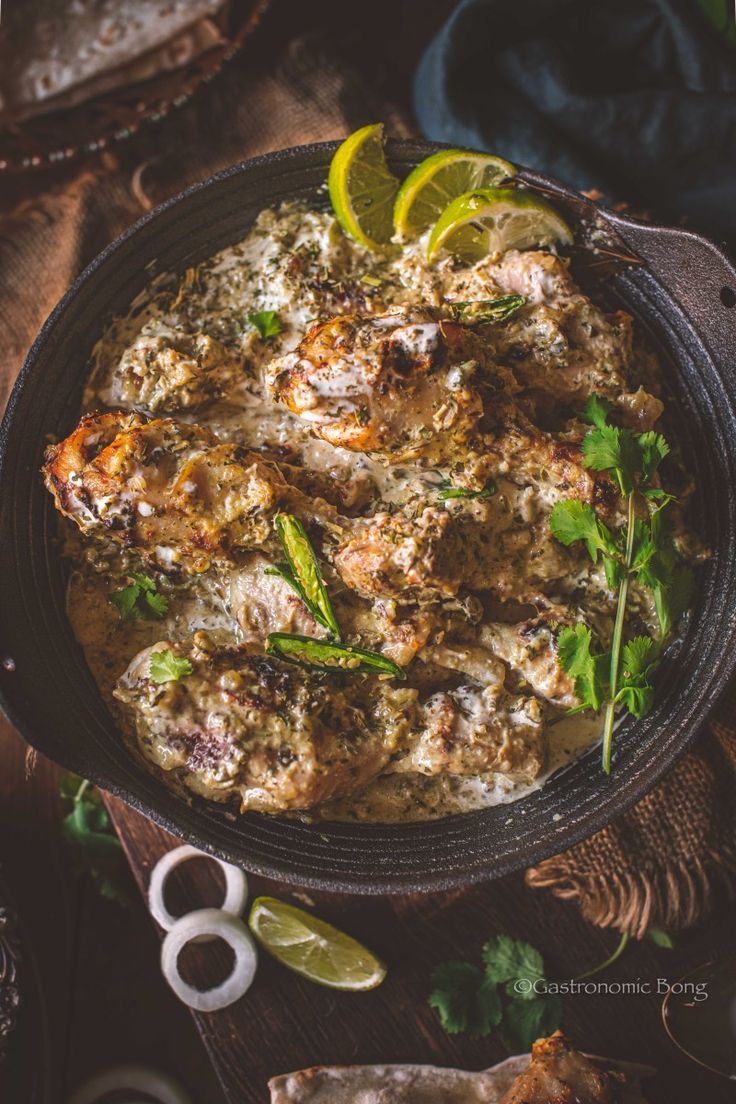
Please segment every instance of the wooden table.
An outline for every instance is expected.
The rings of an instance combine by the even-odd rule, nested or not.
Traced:
[[[33,951],[43,1008],[37,1018],[25,1020],[15,1066],[28,1073],[25,1090],[11,1097],[0,1072],[0,1104],[63,1104],[77,1083],[98,1069],[123,1061],[147,1061],[174,1074],[188,1087],[196,1104],[266,1102],[268,1076],[315,1063],[423,1061],[481,1069],[505,1056],[498,1043],[445,1035],[426,999],[432,966],[445,959],[475,956],[488,937],[505,930],[540,947],[552,976],[565,977],[607,956],[617,939],[582,922],[576,908],[526,888],[520,874],[461,893],[376,899],[298,892],[253,878],[252,893],[267,891],[306,904],[374,947],[389,964],[389,978],[378,991],[359,995],[337,994],[306,983],[263,955],[252,991],[232,1009],[192,1019],[164,985],[159,972],[157,934],[140,897],[128,913],[99,899],[88,882],[73,878],[60,839],[59,770],[40,758],[27,774],[25,747],[8,726],[0,722],[0,860],[16,894],[27,944]],[[408,109],[411,74],[422,46],[453,5],[453,0],[417,0],[400,5],[383,0],[351,13],[350,27],[344,25],[345,4],[329,0],[306,5],[284,0],[258,41],[261,54],[275,56],[285,37],[320,24],[319,40],[344,31],[343,56],[368,76],[377,95]],[[643,1061],[660,1069],[648,1092],[654,1104],[702,1101],[717,1104],[734,1099],[731,1086],[688,1062],[669,1042],[660,1023],[660,997],[652,996],[578,996],[565,1000],[565,1024],[579,1046],[590,1051]],[[733,902],[722,901],[710,921],[681,937],[673,953],[646,944],[633,946],[602,981],[676,979],[711,956],[736,950],[736,909]],[[119,802],[108,805],[140,888],[144,890],[152,863],[176,841]],[[172,878],[172,892],[182,908],[218,902],[218,884],[211,864],[191,863]],[[193,978],[212,985],[225,961],[216,944],[182,959]],[[0,182],[0,207],[52,186],[53,177]],[[121,161],[136,164],[136,147],[120,147]]]
[[[518,875],[463,892],[378,899],[300,892],[253,877],[250,893],[268,892],[309,906],[374,947],[389,964],[389,975],[382,988],[368,994],[340,994],[308,984],[262,954],[255,983],[246,997],[230,1009],[193,1018],[223,1090],[218,1089],[188,1015],[161,982],[154,926],[141,901],[130,913],[98,899],[89,885],[71,878],[59,838],[58,769],[41,759],[25,777],[25,749],[6,724],[0,727],[0,856],[18,899],[26,935],[35,953],[45,1005],[47,1085],[21,1104],[63,1104],[71,1088],[96,1070],[121,1061],[148,1061],[178,1076],[201,1104],[265,1104],[267,1078],[277,1073],[319,1063],[428,1062],[480,1069],[505,1056],[498,1042],[446,1035],[426,1001],[431,968],[440,961],[475,956],[487,938],[503,930],[533,943],[543,952],[551,977],[566,977],[605,957],[616,940],[582,921],[575,907],[528,889]],[[711,1104],[734,1100],[731,1086],[685,1059],[668,1040],[660,1021],[660,998],[655,995],[566,997],[565,1026],[582,1048],[657,1065],[659,1073],[648,1088],[652,1104],[707,1100]],[[633,945],[601,981],[676,979],[709,957],[736,951],[736,905],[724,900],[708,923],[680,937],[673,953],[646,944]],[[140,888],[145,889],[151,865],[175,840],[115,799],[108,804]],[[219,871],[204,861],[186,864],[172,879],[172,907],[180,909],[218,903]],[[183,955],[182,968],[196,983],[213,984],[226,972],[226,951],[214,944]],[[35,1087],[40,1083],[33,1056],[42,1052],[37,1039],[23,1057]]]

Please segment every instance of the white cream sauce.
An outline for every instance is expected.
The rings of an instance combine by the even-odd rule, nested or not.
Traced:
[[[404,503],[436,490],[441,475],[407,465],[392,468],[312,437],[306,424],[266,398],[259,379],[265,362],[294,348],[311,321],[348,310],[356,299],[366,311],[376,303],[439,302],[444,289],[442,265],[430,270],[423,260],[421,242],[401,257],[382,260],[345,241],[331,216],[292,209],[281,215],[266,211],[244,242],[222,252],[186,278],[172,303],[171,284],[161,280],[148,297],[141,295],[128,316],[114,322],[95,350],[84,408],[98,410],[112,399],[111,377],[125,350],[137,341],[144,324],[150,334],[168,334],[172,326],[207,333],[243,356],[243,377],[226,397],[194,411],[173,412],[175,417],[207,425],[219,438],[270,449],[324,476],[358,494],[366,482],[385,503]],[[232,605],[230,586],[211,574],[178,586],[161,584],[171,606],[163,620],[121,622],[108,599],[111,576],[125,577],[126,563],[119,552],[84,551],[75,536],[70,553],[78,565],[71,578],[68,599],[69,616],[105,698],[119,717],[111,689],[137,651],[159,640],[183,638],[204,627],[223,643],[244,641],[249,636]],[[392,820],[431,818],[517,800],[539,789],[550,775],[566,765],[599,737],[599,720],[575,716],[549,728],[548,770],[531,784],[516,782],[501,774],[474,778],[391,775],[380,778],[360,793],[318,810],[323,818]],[[276,310],[283,331],[265,343],[248,320],[250,313]],[[408,327],[402,339],[415,350],[428,351],[436,339],[436,326]],[[351,387],[347,372],[320,381],[321,394],[347,394]],[[522,507],[529,521],[538,507],[539,494],[530,488]],[[464,284],[455,277],[454,286],[469,296],[475,291],[471,274]],[[159,556],[162,563],[172,551],[162,545]],[[317,286],[324,270],[329,288]]]

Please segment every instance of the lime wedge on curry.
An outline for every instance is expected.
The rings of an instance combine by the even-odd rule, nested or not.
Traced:
[[[345,991],[362,991],[376,988],[386,976],[386,966],[359,942],[303,909],[271,897],[259,897],[254,901],[249,918],[249,926],[254,936],[270,954],[286,966],[308,979],[324,986]]]
[[[510,162],[494,155],[455,149],[440,151],[424,160],[413,170],[400,187],[394,209],[394,230],[401,239],[414,238],[435,222],[453,199],[471,190],[500,184],[506,178],[515,175],[516,169]]]
[[[572,231],[559,214],[541,197],[525,189],[490,187],[469,191],[449,204],[435,224],[428,241],[427,256],[430,261],[442,250],[452,253],[467,263],[474,263],[487,256],[499,254],[511,249],[526,249],[530,247],[557,243],[570,244],[573,239]]]
[[[373,124],[360,129],[346,139],[333,156],[328,175],[328,188],[331,202],[337,218],[345,232],[368,249],[377,250],[389,243],[393,232],[393,208],[400,181],[388,170],[383,149],[383,124]]]

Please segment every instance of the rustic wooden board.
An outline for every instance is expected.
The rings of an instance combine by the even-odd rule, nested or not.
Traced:
[[[565,978],[604,958],[617,940],[583,922],[575,908],[525,886],[521,876],[512,876],[490,884],[455,893],[376,898],[307,892],[252,877],[251,896],[266,892],[306,905],[372,946],[389,964],[389,977],[379,989],[365,994],[340,994],[309,984],[262,954],[255,983],[244,999],[225,1011],[193,1016],[228,1100],[234,1104],[263,1104],[268,1098],[265,1082],[273,1075],[316,1064],[421,1062],[480,1069],[506,1056],[498,1042],[446,1035],[426,1001],[431,967],[444,960],[476,955],[485,940],[502,930],[535,943],[544,954],[550,976]],[[652,1104],[709,1099],[709,1104],[734,1100],[731,1086],[691,1063],[671,1044],[662,1027],[659,995],[579,995],[565,999],[565,1025],[581,1049],[657,1065],[659,1072],[648,1088]],[[660,951],[648,943],[631,947],[621,961],[604,976],[607,981],[649,980],[655,990],[658,976],[675,980],[716,952],[734,951],[736,908],[724,901],[713,920],[680,939],[675,952]],[[140,888],[145,892],[151,866],[176,840],[119,801],[108,798],[108,806]],[[219,874],[211,863],[190,862],[172,880],[172,903],[180,910],[219,903]],[[226,974],[227,951],[220,944],[186,950],[181,963],[187,977],[205,987]]]

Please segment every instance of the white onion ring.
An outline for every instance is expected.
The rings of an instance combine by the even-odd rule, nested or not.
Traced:
[[[241,998],[251,985],[256,971],[257,961],[257,949],[248,929],[241,919],[218,909],[207,908],[191,912],[180,918],[164,938],[161,950],[161,968],[165,979],[180,1000],[196,1011],[209,1012],[224,1008]],[[222,938],[234,952],[235,962],[232,972],[222,983],[212,989],[201,991],[185,982],[178,970],[178,956],[185,945],[203,935],[213,938]]]
[[[127,1090],[137,1093],[141,1093],[161,1104],[191,1104],[191,1098],[178,1082],[166,1074],[146,1066],[133,1064],[116,1066],[95,1075],[76,1090],[70,1099],[68,1104],[96,1104],[112,1093]]]
[[[239,868],[216,857],[200,851],[191,845],[182,845],[164,854],[151,871],[148,893],[149,909],[154,918],[163,929],[168,932],[174,927],[179,918],[170,913],[166,907],[164,897],[166,883],[169,875],[178,865],[192,858],[206,858],[220,866],[224,873],[226,884],[225,896],[220,909],[225,912],[237,916],[242,915],[248,899],[248,885],[246,875]],[[204,942],[209,941],[212,937],[207,936],[197,941]]]

